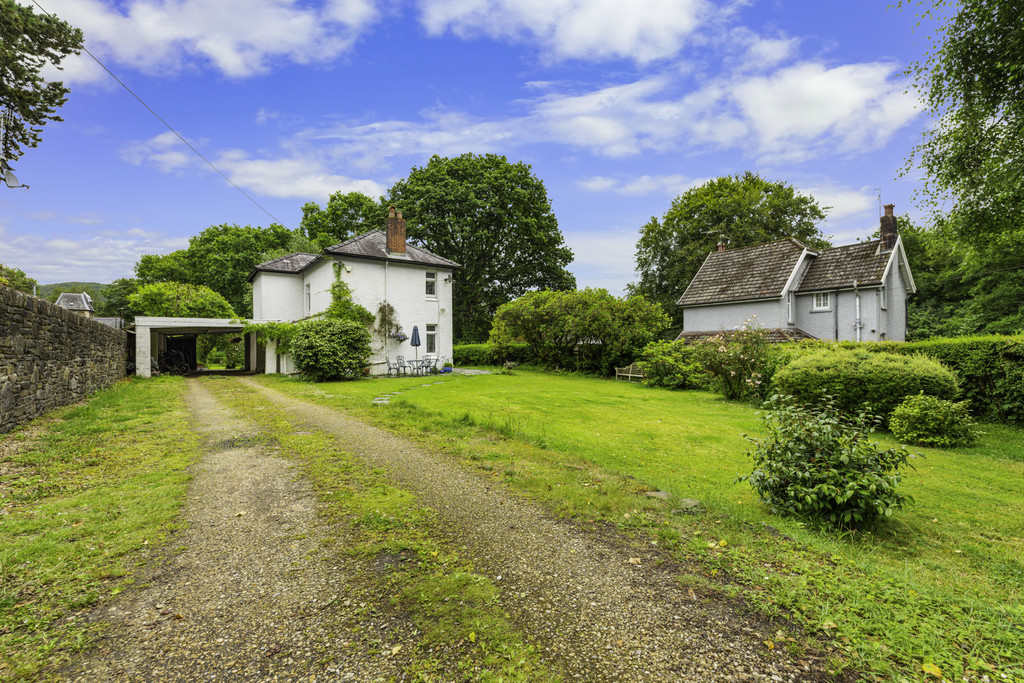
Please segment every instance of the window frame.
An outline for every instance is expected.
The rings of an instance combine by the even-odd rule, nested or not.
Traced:
[[[437,299],[437,271],[425,271],[425,296],[429,299]]]
[[[812,312],[826,312],[832,310],[832,303],[833,301],[832,292],[828,291],[823,292],[815,292],[812,296]]]
[[[437,332],[438,324],[425,324],[425,345],[426,353],[437,353]]]

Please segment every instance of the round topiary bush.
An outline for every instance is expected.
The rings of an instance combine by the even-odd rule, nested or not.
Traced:
[[[774,392],[793,396],[797,402],[813,404],[826,395],[831,396],[839,409],[851,414],[868,405],[873,413],[886,419],[905,397],[921,393],[952,401],[958,393],[958,382],[954,373],[936,360],[919,355],[909,356],[855,349],[834,348],[816,352],[796,359],[776,372],[772,380]]]
[[[901,441],[918,445],[941,448],[971,445],[976,439],[975,422],[969,413],[968,401],[952,402],[922,393],[907,398],[894,409],[890,417],[890,430]]]
[[[290,343],[290,350],[298,370],[305,376],[317,382],[360,378],[371,354],[371,334],[365,325],[350,320],[320,319],[300,323]]]

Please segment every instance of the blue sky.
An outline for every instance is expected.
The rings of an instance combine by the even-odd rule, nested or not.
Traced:
[[[495,152],[530,164],[546,186],[563,235],[577,257],[570,267],[580,286],[599,286],[619,294],[633,278],[633,252],[639,229],[652,215],[662,216],[676,195],[713,177],[752,170],[771,180],[785,180],[833,209],[823,229],[840,245],[869,235],[878,225],[879,199],[911,213],[918,179],[897,176],[926,123],[901,71],[922,54],[926,37],[912,12],[889,9],[889,2],[637,0],[38,0],[44,8],[84,30],[87,48],[218,168],[286,227],[297,227],[305,201],[324,202],[333,191],[359,190],[375,197],[434,155]],[[273,220],[212,170],[85,54],[67,61],[61,78],[73,88],[60,122],[46,126],[42,143],[13,165],[28,191],[0,188],[0,262],[22,269],[42,283],[76,280],[107,282],[130,275],[139,255],[183,249],[189,237],[214,224],[267,225]]]

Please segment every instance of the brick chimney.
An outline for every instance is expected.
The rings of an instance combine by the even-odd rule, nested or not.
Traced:
[[[722,252],[726,251],[727,247],[727,245],[723,242],[718,242],[716,246],[717,248],[717,252]]]
[[[406,223],[402,216],[401,211],[397,211],[395,207],[391,206],[388,211],[388,215],[386,221],[386,234],[387,252],[394,254],[406,254]]]
[[[894,204],[888,204],[884,206],[885,211],[884,215],[880,218],[880,229],[881,251],[890,251],[894,248],[898,235],[897,224],[897,220],[894,214]]]

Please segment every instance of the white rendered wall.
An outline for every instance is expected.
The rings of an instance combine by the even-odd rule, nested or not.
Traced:
[[[337,260],[326,258],[298,275],[260,273],[254,280],[254,318],[261,320],[295,320],[322,313],[327,310],[331,302],[330,287],[334,280],[336,263],[342,280],[351,287],[353,300],[376,316],[380,304],[386,300],[392,305],[405,334],[411,338],[413,326],[418,326],[422,345],[417,349],[411,346],[408,339],[401,343],[389,339],[386,344],[375,334],[372,341],[371,374],[386,374],[385,357],[422,358],[427,352],[427,325],[437,325],[435,354],[451,358],[453,353],[452,320],[452,285],[448,280],[452,270],[416,264],[353,258]],[[278,362],[273,344],[268,344],[266,351],[266,372],[276,372]],[[426,272],[436,272],[435,296],[426,296]],[[281,373],[295,372],[291,358],[284,355],[281,359]],[[306,288],[308,284],[310,304],[306,309]],[[257,291],[260,291],[261,308],[257,309]],[[260,281],[266,275],[277,276]]]
[[[758,302],[745,302],[698,307],[687,307],[684,312],[684,332],[707,332],[740,328],[753,318],[753,324],[765,328],[787,328],[787,310],[785,298]]]
[[[253,281],[253,319],[258,320],[291,321],[304,317],[302,291],[303,283],[301,275],[281,273],[257,272]]]

